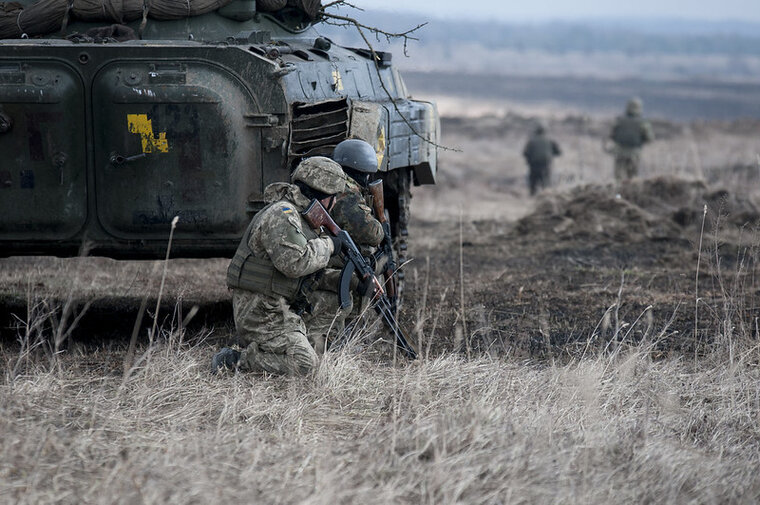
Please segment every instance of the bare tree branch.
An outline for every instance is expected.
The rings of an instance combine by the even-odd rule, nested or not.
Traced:
[[[322,6],[322,11],[323,11],[328,8],[335,6],[344,6],[348,7],[353,8],[360,11],[364,11],[365,10],[344,0],[336,0],[323,5]]]
[[[408,40],[420,40],[412,35],[410,35],[425,26],[427,22],[419,24],[413,28],[402,32],[395,33],[386,31],[378,28],[365,25],[350,17],[329,13],[322,12],[323,18],[341,21],[340,23],[327,23],[339,26],[355,26],[359,31],[362,37],[368,45],[370,50],[374,53],[374,50],[369,43],[362,30],[366,30],[372,32],[379,41],[380,36],[384,37],[389,43],[394,39],[403,39],[404,49],[404,55],[408,57],[407,48]]]
[[[351,17],[325,12],[325,8],[333,6],[345,6],[357,8],[344,0],[337,0],[324,6],[320,14],[323,22],[337,26],[354,26],[370,52],[381,87],[389,99],[394,109],[414,135],[437,148],[447,151],[461,152],[460,149],[452,148],[441,145],[420,134],[399,108],[396,100],[390,92],[384,80],[380,70],[380,58],[366,35],[365,30],[374,34],[377,40],[382,36],[389,42],[395,39],[403,39],[403,52],[407,57],[407,44],[409,40],[419,40],[411,35],[428,23],[422,23],[411,29],[399,33],[390,32],[374,27],[363,24]]]

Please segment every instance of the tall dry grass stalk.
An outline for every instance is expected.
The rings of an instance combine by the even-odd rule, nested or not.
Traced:
[[[460,298],[460,305],[462,328],[462,334],[465,342],[465,346],[468,359],[471,355],[471,341],[467,326],[467,314],[465,304],[465,295],[464,260],[463,245],[464,247],[463,228],[464,213],[463,208],[460,207],[459,226],[459,276]]]
[[[157,327],[159,310],[165,284],[168,264],[174,232],[177,224],[179,220],[179,216],[175,216],[171,222],[171,226],[162,273],[161,281],[157,298],[153,319],[153,324],[149,336],[151,343],[155,337],[155,332]]]
[[[699,278],[703,239],[704,233],[704,227],[707,214],[707,206],[705,203],[703,210],[702,222],[700,232],[695,277],[695,293],[694,297],[695,301],[694,316],[694,343],[695,363],[698,350],[698,327],[699,315],[698,311],[699,305],[699,298],[698,294],[699,286]]]

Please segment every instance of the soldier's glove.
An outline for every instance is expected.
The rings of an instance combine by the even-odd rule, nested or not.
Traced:
[[[340,254],[342,250],[342,241],[339,237],[335,236],[328,237],[332,240],[334,248],[333,255],[334,256]]]

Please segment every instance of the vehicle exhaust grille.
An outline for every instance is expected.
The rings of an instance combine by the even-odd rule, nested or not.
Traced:
[[[348,104],[345,99],[308,104],[293,104],[293,119],[290,140],[290,155],[297,156],[330,155],[337,144],[346,139],[348,134],[349,118]]]

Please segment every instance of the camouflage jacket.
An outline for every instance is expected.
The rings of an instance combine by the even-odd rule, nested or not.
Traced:
[[[327,237],[319,237],[301,216],[300,212],[306,208],[310,202],[295,185],[284,183],[269,184],[265,190],[264,197],[270,204],[255,217],[258,221],[252,230],[247,244],[255,256],[269,258],[276,269],[288,277],[295,278],[311,274],[326,267],[333,253],[333,242]]]
[[[336,196],[336,201],[330,213],[337,225],[346,230],[365,256],[372,255],[377,245],[385,238],[381,223],[374,218],[370,203],[364,195],[361,187],[351,178],[347,176],[346,191]],[[336,255],[330,262],[319,282],[319,289],[337,292],[340,271],[346,262]],[[358,280],[354,275],[354,281]]]
[[[337,224],[342,228],[347,231],[357,245],[375,247],[383,240],[384,235],[381,223],[373,216],[373,212],[364,195],[360,186],[351,178],[347,176],[346,191],[337,195],[334,207],[330,213]]]
[[[614,141],[616,148],[621,149],[639,149],[645,144],[653,140],[654,136],[651,125],[640,116],[625,115],[617,118],[609,137]]]

